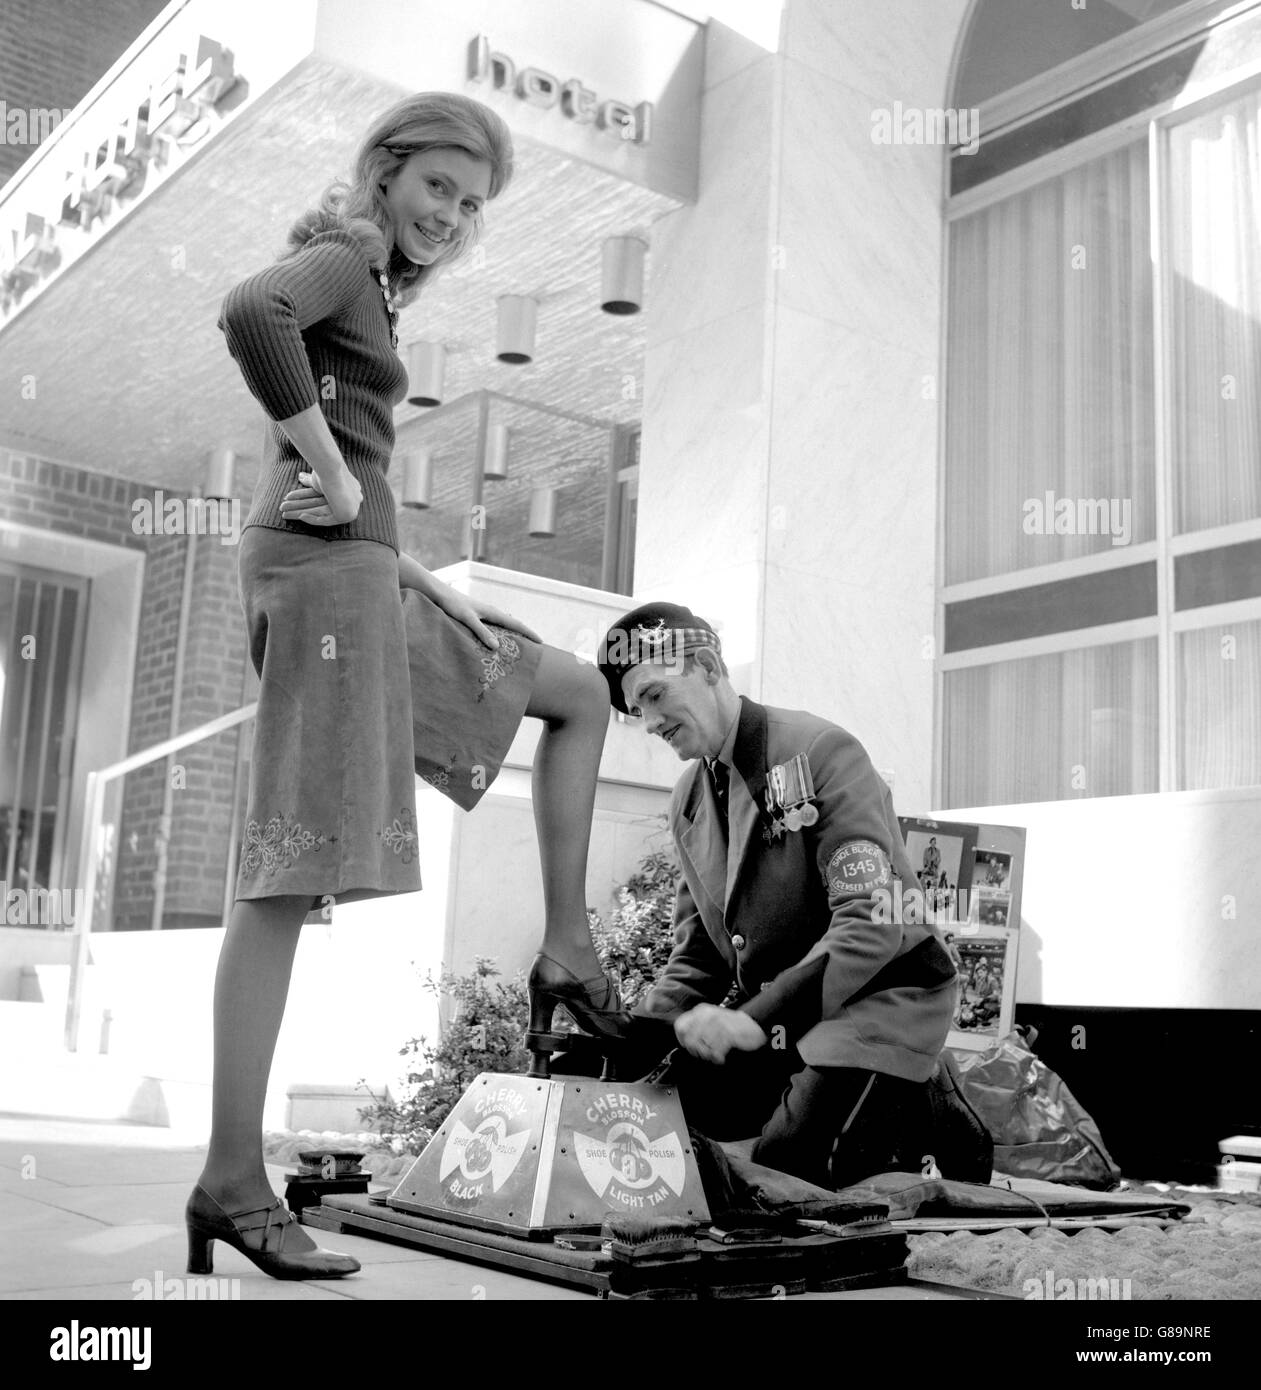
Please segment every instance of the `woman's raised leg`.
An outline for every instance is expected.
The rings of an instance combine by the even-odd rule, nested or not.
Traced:
[[[532,786],[546,913],[543,952],[582,979],[596,978],[601,972],[587,922],[585,880],[599,763],[608,726],[610,703],[606,682],[594,666],[578,661],[572,654],[545,645],[526,715],[544,720],[545,728],[536,753]]]

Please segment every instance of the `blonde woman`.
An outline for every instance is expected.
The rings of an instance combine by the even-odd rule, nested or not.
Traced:
[[[608,722],[608,692],[601,676],[497,609],[456,592],[398,549],[394,500],[386,478],[394,441],[393,410],[407,387],[397,350],[397,310],[475,243],[486,207],[512,177],[512,148],[508,128],[494,112],[465,96],[426,92],[400,102],[375,122],[359,148],[351,184],[334,184],[291,231],[287,255],[228,292],[220,319],[229,349],[270,420],[265,462],[240,545],[239,573],[251,658],[261,678],[249,801],[237,889],[216,978],[212,1133],[206,1164],[187,1206],[190,1273],[212,1273],[213,1240],[224,1240],[277,1278],[331,1278],[357,1271],[355,1259],[319,1249],[270,1190],[261,1149],[263,1103],[300,928],[313,907],[420,888],[413,780],[417,771],[463,806],[471,807],[496,773],[523,713],[546,722],[535,763],[534,794],[546,911],[544,943],[531,971],[532,1017],[544,1018],[561,999],[589,1029],[614,1036],[626,1025],[615,985],[601,971],[586,923],[584,879],[598,765]]]

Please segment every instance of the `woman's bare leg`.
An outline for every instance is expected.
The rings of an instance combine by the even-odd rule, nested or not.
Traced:
[[[239,1212],[268,1204],[274,1197],[264,1169],[261,1139],[266,1088],[285,1006],[299,932],[312,900],[309,894],[235,902],[219,958],[214,997],[214,1061],[211,1140],[200,1184],[227,1212]],[[287,1251],[317,1248],[303,1230],[294,1227],[286,1236]]]
[[[600,759],[608,726],[610,704],[607,683],[594,666],[578,661],[573,655],[545,645],[526,715],[542,719],[546,726],[536,751],[532,784],[534,811],[539,844],[546,917],[543,952],[585,980],[601,974],[586,915],[586,868]]]

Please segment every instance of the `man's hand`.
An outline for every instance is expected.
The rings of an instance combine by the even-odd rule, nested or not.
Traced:
[[[681,1015],[675,1022],[675,1035],[680,1045],[698,1059],[716,1064],[723,1064],[730,1050],[755,1051],[767,1044],[767,1036],[760,1026],[746,1013],[702,1003]]]

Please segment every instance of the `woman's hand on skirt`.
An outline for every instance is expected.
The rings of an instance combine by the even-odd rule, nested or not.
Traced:
[[[286,519],[317,526],[329,526],[347,523],[356,519],[362,500],[362,488],[357,478],[344,467],[337,478],[330,478],[326,486],[315,471],[299,472],[299,479],[305,486],[287,492],[279,509]]]
[[[490,622],[520,633],[541,645],[543,640],[536,632],[521,621],[492,605],[460,593],[449,585],[444,585],[433,597],[433,601],[450,617],[468,627],[478,639],[493,650],[499,650],[499,638],[484,624]]]

